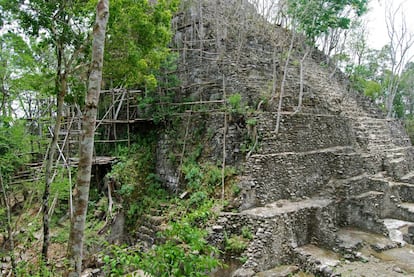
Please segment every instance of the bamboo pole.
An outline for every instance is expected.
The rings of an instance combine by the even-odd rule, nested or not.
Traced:
[[[222,201],[224,204],[225,190],[225,170],[226,162],[225,164],[226,154],[226,140],[227,120],[227,114],[226,110],[227,108],[226,103],[226,99],[225,78],[224,73],[223,76],[223,85],[224,113],[224,119],[223,138],[223,145],[222,170],[221,174],[222,180],[222,191],[221,195]]]

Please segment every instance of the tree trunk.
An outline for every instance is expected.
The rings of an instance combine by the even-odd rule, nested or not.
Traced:
[[[77,183],[77,191],[74,197],[74,214],[71,222],[71,226],[68,244],[69,276],[80,276],[82,268],[83,248],[83,241],[89,193],[94,142],[94,133],[100,89],[102,78],[103,59],[106,27],[109,16],[109,0],[99,0],[96,11],[96,19],[93,31],[92,56],[91,70],[89,78],[85,109],[82,121],[82,134],[80,147]]]
[[[308,46],[306,46],[305,53],[301,59],[300,62],[300,86],[299,91],[298,104],[293,114],[293,115],[301,111],[304,91],[304,64],[307,57],[311,52],[313,50]]]
[[[60,130],[63,113],[64,98],[66,94],[67,90],[67,78],[66,74],[61,74],[61,69],[58,65],[57,74],[57,79],[56,84],[59,89],[57,96],[57,104],[56,119],[53,132],[52,137],[46,159],[45,172],[45,186],[43,195],[42,200],[43,224],[43,236],[42,255],[42,259],[46,264],[48,260],[49,234],[49,205],[50,187],[53,180],[53,175],[52,171],[57,147],[58,142],[59,130]],[[60,57],[57,59],[61,60]]]
[[[290,59],[292,53],[295,40],[295,30],[294,28],[291,35],[291,39],[286,59],[284,67],[284,71],[280,89],[279,100],[277,114],[275,130],[276,135],[279,132],[280,124],[282,109],[283,100],[285,88],[285,85],[287,77]],[[271,102],[273,101],[273,97],[272,96]]]
[[[10,254],[11,268],[11,272],[14,276],[18,276],[17,273],[16,261],[14,253],[14,243],[13,230],[11,218],[11,210],[9,198],[6,191],[6,186],[3,180],[3,178],[1,170],[0,171],[0,184],[2,191],[3,200],[5,204],[6,208],[7,218],[7,234],[10,245],[9,254]]]

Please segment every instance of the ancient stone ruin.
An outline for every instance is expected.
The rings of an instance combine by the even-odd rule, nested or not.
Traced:
[[[231,210],[220,215],[215,225],[211,227],[211,241],[222,247],[226,236],[239,233],[246,226],[254,236],[241,256],[245,258],[234,270],[219,273],[215,276],[287,276],[301,270],[324,276],[363,276],[397,276],[414,271],[413,237],[414,215],[414,150],[399,120],[386,118],[379,108],[359,94],[349,90],[346,78],[325,62],[327,58],[316,49],[305,60],[303,69],[304,93],[301,109],[297,112],[300,78],[298,61],[302,56],[299,47],[294,52],[288,68],[279,131],[275,131],[280,90],[280,81],[284,72],[282,56],[289,42],[290,34],[281,28],[270,31],[273,27],[259,17],[251,6],[241,1],[185,1],[186,9],[173,21],[176,32],[173,46],[179,54],[179,67],[176,73],[181,81],[177,92],[180,99],[210,103],[212,109],[229,96],[238,93],[242,96],[242,104],[249,107],[250,111],[229,116],[228,121],[224,120],[223,112],[211,112],[202,116],[193,111],[191,119],[183,122],[191,127],[197,126],[202,119],[209,129],[213,131],[202,155],[206,159],[222,161],[223,133],[225,133],[225,164],[241,167],[239,182],[241,191]],[[164,162],[167,151],[163,145],[158,156],[160,174],[169,185],[176,189],[178,182],[175,168]],[[247,136],[250,141],[250,148],[243,152],[243,146]],[[279,84],[272,101],[273,83]],[[168,134],[160,144],[168,146]],[[276,275],[283,271],[286,275]]]

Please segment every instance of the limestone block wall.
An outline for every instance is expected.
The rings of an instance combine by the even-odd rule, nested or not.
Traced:
[[[254,235],[253,239],[244,253],[248,258],[245,267],[249,268],[253,268],[257,271],[267,270],[267,265],[274,264],[287,264],[292,262],[292,252],[294,248],[305,245],[312,242],[328,247],[332,247],[335,243],[336,236],[335,231],[336,222],[334,220],[336,211],[332,201],[319,199],[321,200],[307,200],[300,208],[298,203],[283,200],[273,204],[280,208],[277,212],[271,205],[246,211],[241,213],[223,213],[218,223],[223,227],[222,232],[227,232],[227,234],[236,234],[240,235],[242,228],[248,226]]]
[[[345,153],[348,148],[340,149],[335,148],[333,149],[326,149],[321,151],[296,153],[282,153],[264,156],[258,155],[253,155],[246,164],[246,169],[244,173],[248,176],[253,176],[255,186],[254,190],[261,206],[280,199],[285,199],[309,197],[317,196],[321,194],[325,191],[325,185],[333,178],[345,178],[359,175],[364,172],[364,165],[363,160],[359,154],[355,153]]]
[[[299,113],[293,116],[287,115],[282,118],[282,123],[278,134],[275,133],[275,126],[276,112],[269,114],[259,114],[256,118],[258,123],[256,128],[261,139],[260,146],[260,153],[263,154],[289,152],[304,152],[341,146],[343,147],[352,145],[355,143],[351,128],[348,119],[340,116],[328,116]]]

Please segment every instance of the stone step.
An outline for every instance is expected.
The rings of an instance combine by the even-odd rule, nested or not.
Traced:
[[[384,155],[384,158],[389,159],[397,159],[403,157],[407,160],[408,164],[413,158],[413,154],[414,154],[412,146],[407,146],[409,147],[403,146],[397,146],[392,143],[391,143],[381,146],[382,145],[377,145],[378,151]]]
[[[414,171],[411,171],[409,172],[405,175],[400,178],[400,180],[411,184],[414,184]]]
[[[414,222],[406,221],[390,218],[386,218],[385,220],[384,218],[384,223],[389,233],[389,238],[393,241],[403,246],[407,243],[412,244],[414,243],[413,239],[414,235]]]
[[[400,179],[407,174],[410,170],[410,165],[405,156],[402,157],[389,159],[385,159],[384,162],[384,168],[388,173],[389,175],[398,180],[402,180]]]
[[[298,212],[302,210],[305,210],[319,208],[323,208],[329,206],[333,201],[329,199],[323,199],[315,198],[313,199],[308,199],[300,201],[281,200],[265,205],[267,206],[254,208],[242,211],[240,214],[244,215],[248,215],[255,218],[270,218],[278,216],[284,214]]]
[[[405,157],[400,157],[398,158],[394,158],[387,161],[391,164],[397,164],[404,163],[406,161]]]
[[[364,247],[368,247],[377,252],[380,252],[398,247],[399,247],[399,243],[386,236],[352,227],[347,227],[339,229],[337,233],[337,246],[340,251],[344,253],[344,257],[351,260],[360,258],[360,252]]]
[[[336,228],[332,219],[336,212],[334,202],[329,199],[314,198],[298,201],[280,200],[262,207],[253,208],[237,213],[224,212],[220,214],[219,223],[224,225],[227,234],[240,234],[240,230],[245,226],[249,226],[254,238],[249,244],[243,255],[248,258],[243,267],[248,268],[256,268],[256,272],[268,269],[268,265],[276,265],[291,261],[291,250],[298,247],[311,243],[319,243],[322,245],[334,245]],[[267,266],[264,266],[263,259],[266,259]]]
[[[157,225],[159,225],[163,223],[166,219],[166,217],[162,216],[152,216],[148,215],[147,217],[146,215],[146,220],[152,224]]]
[[[357,200],[364,199],[368,198],[372,200],[374,199],[381,198],[385,195],[384,194],[383,192],[375,191],[367,191],[355,196],[352,196],[351,199],[355,199]]]
[[[414,202],[414,184],[402,182],[389,182],[393,194],[397,196],[398,196],[398,200],[402,202]]]
[[[318,276],[333,276],[334,270],[341,262],[341,255],[330,250],[324,249],[317,246],[310,244],[308,244],[301,247],[296,248],[293,250],[294,254],[294,261],[301,266],[302,270],[315,274]]]
[[[155,226],[151,226],[152,228],[149,227],[144,225],[142,225],[138,228],[138,232],[142,234],[146,234],[150,236],[154,236],[156,232],[157,231],[153,229],[156,229]]]
[[[387,129],[384,128],[386,128],[386,124],[382,123],[381,124],[363,125],[357,122],[352,126],[357,134],[374,135],[389,135],[389,133]]]
[[[137,240],[145,244],[145,247],[148,248],[152,246],[155,242],[155,241],[154,237],[148,235],[143,233],[137,233]]]
[[[287,277],[300,276],[300,269],[298,266],[294,265],[281,265],[272,269],[256,273],[253,277]]]
[[[341,214],[340,219],[344,220],[344,224],[352,226],[357,226],[366,230],[370,230],[371,232],[382,233],[386,231],[381,218],[384,216],[384,210],[386,207],[386,195],[384,192],[376,191],[368,191],[357,195],[351,196],[340,204],[339,211]]]
[[[414,222],[414,203],[410,202],[403,202],[399,204],[398,203],[396,209],[391,213],[391,217],[395,219],[406,221]]]
[[[362,276],[371,277],[382,276],[386,277],[391,276],[413,276],[414,270],[414,256],[413,247],[409,245],[401,247],[401,243],[394,241],[388,236],[368,232],[354,228],[343,228],[338,231],[338,248],[343,254],[344,262],[335,268],[335,276]]]
[[[302,152],[293,152],[295,151],[289,152],[272,153],[266,154],[255,154],[250,157],[255,158],[257,159],[273,157],[278,156],[299,155],[300,156],[311,155],[321,153],[347,153],[352,154],[354,150],[352,146],[351,146],[345,145],[347,146],[336,146],[325,148],[308,151]]]
[[[391,182],[385,178],[386,172],[379,172],[376,174],[369,174],[365,173],[360,175],[345,179],[337,180],[335,183],[337,191],[336,190],[336,195],[340,197],[345,197],[348,199],[360,199],[365,197],[378,195],[383,195],[384,192],[389,190]],[[398,195],[399,188],[400,187],[396,186],[394,194]]]
[[[392,159],[405,158],[405,153],[404,153],[401,151],[387,151],[385,155],[387,159]]]

